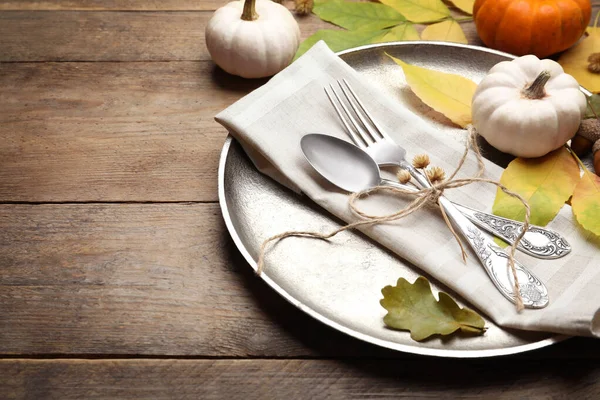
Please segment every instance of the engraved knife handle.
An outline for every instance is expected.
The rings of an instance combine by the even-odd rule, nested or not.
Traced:
[[[514,292],[514,281],[509,263],[509,257],[503,250],[487,237],[444,196],[440,196],[438,201],[450,219],[459,230],[472,248],[497,289],[510,301],[516,304],[516,296]],[[519,284],[519,291],[525,308],[537,309],[546,307],[549,302],[548,291],[544,284],[520,263],[514,259],[515,267]],[[432,186],[427,177],[405,161],[401,166],[409,171],[419,184],[426,188]]]
[[[439,202],[448,216],[463,235],[472,248],[494,284],[505,297],[512,302],[516,303],[516,296],[514,292],[514,281],[509,263],[509,257],[503,250],[487,237],[471,222],[447,199],[441,196]],[[526,308],[543,308],[549,304],[548,291],[544,284],[524,266],[515,259],[515,264],[519,285],[519,291]]]
[[[532,256],[543,259],[554,259],[562,257],[570,253],[571,247],[567,240],[556,232],[534,225],[530,225],[528,229],[518,244],[518,249]],[[453,203],[456,208],[465,216],[475,224],[486,231],[502,239],[511,244],[515,242],[523,227],[523,223],[514,220],[501,217],[479,211],[468,207]]]

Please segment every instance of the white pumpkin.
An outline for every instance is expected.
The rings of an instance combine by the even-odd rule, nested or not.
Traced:
[[[586,99],[577,82],[573,77],[565,73],[558,63],[547,59],[541,60],[531,54],[511,61],[504,61],[497,64],[491,69],[478,86],[472,100],[472,118],[473,124],[480,134],[494,147],[504,152],[521,157],[539,157],[562,146],[575,135],[586,110]]]
[[[205,32],[206,44],[210,54],[215,63],[228,73],[246,78],[259,78],[271,76],[285,68],[292,60],[298,48],[300,41],[300,28],[288,9],[281,5],[270,0],[246,0],[231,2],[215,11],[208,23]]]

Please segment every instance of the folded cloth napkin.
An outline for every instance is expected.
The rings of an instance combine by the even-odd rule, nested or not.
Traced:
[[[348,194],[318,178],[303,156],[300,146],[301,136],[313,132],[327,133],[347,140],[343,127],[325,95],[323,86],[342,78],[347,79],[379,123],[397,142],[407,149],[409,157],[426,152],[433,163],[449,172],[454,170],[464,151],[464,145],[405,108],[334,54],[323,42],[319,42],[304,55],[265,84],[217,115],[216,120],[227,128],[241,144],[259,170],[292,189],[303,193],[337,217],[347,222],[353,222],[358,219],[348,206]],[[517,252],[517,258],[545,283],[549,290],[550,306],[540,310],[525,310],[520,313],[498,291],[471,251],[465,268],[456,241],[435,208],[419,211],[393,223],[382,224],[361,229],[365,234],[449,287],[491,318],[494,322],[503,327],[586,336],[600,336],[600,243],[575,225],[569,206],[565,206],[549,227],[563,234],[574,249],[568,256],[554,260],[540,260]],[[496,189],[493,185],[478,183],[447,191],[446,195],[459,203],[484,210],[491,208]],[[378,215],[394,212],[404,203],[397,197],[375,195],[359,203],[362,210]],[[501,168],[486,160],[485,177],[498,180],[502,172]],[[476,159],[471,154],[463,169],[465,175],[473,174],[477,168]],[[268,255],[265,268],[268,273]],[[292,229],[303,230],[301,226]]]

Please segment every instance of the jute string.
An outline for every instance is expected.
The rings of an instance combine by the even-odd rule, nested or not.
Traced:
[[[263,242],[259,250],[259,255],[257,265],[257,274],[260,275],[264,269],[264,258],[269,243],[289,237],[305,237],[326,240],[331,238],[344,231],[395,221],[413,213],[428,205],[437,204],[448,227],[459,245],[464,262],[467,255],[461,239],[454,229],[443,208],[437,201],[446,189],[458,188],[476,182],[483,182],[495,185],[508,195],[517,198],[523,205],[525,209],[525,219],[523,228],[510,248],[509,263],[513,276],[517,310],[521,311],[524,307],[519,289],[519,284],[514,262],[514,256],[518,244],[529,227],[530,216],[531,210],[526,200],[518,194],[511,191],[499,182],[481,177],[484,173],[485,167],[479,148],[476,142],[477,134],[475,128],[470,125],[467,128],[468,136],[463,154],[456,168],[446,180],[435,184],[430,188],[414,191],[388,186],[377,186],[349,195],[349,206],[353,213],[363,219],[346,225],[327,233],[304,231],[286,231],[270,237]],[[358,208],[357,202],[361,199],[379,192],[389,192],[397,194],[407,195],[416,197],[407,206],[391,214],[378,216],[365,213]],[[477,173],[472,177],[457,179],[456,176],[463,166],[471,149],[475,153],[478,164]]]

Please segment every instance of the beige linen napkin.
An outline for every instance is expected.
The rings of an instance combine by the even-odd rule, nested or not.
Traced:
[[[408,151],[409,158],[419,153],[429,153],[433,163],[451,173],[465,150],[462,144],[446,132],[442,132],[402,106],[336,56],[323,42],[319,42],[303,56],[264,85],[217,115],[216,120],[226,127],[241,144],[259,169],[286,186],[304,193],[321,206],[344,221],[351,222],[358,220],[348,207],[348,194],[321,180],[314,180],[316,175],[301,153],[300,140],[303,135],[313,132],[325,133],[348,139],[323,90],[324,85],[341,78],[346,78],[383,128]],[[501,326],[522,329],[587,336],[600,335],[600,244],[579,228],[573,220],[570,208],[566,205],[549,227],[564,234],[574,249],[570,255],[556,260],[540,260],[517,252],[517,258],[537,275],[548,287],[551,305],[541,310],[526,310],[520,313],[496,289],[470,249],[466,267],[463,262],[456,242],[436,209],[421,210],[397,222],[362,229],[364,233],[451,288]],[[477,183],[445,193],[449,198],[465,205],[489,211],[495,195],[495,186]],[[391,213],[406,204],[408,200],[375,195],[360,203],[361,209],[377,214]],[[500,167],[486,161],[486,177],[498,180],[502,171]],[[462,176],[476,172],[476,162],[473,155],[465,165]],[[302,225],[291,229],[303,230]],[[267,255],[265,270],[269,268]]]

